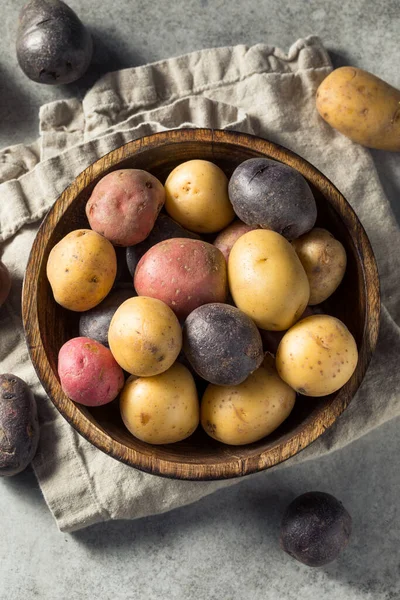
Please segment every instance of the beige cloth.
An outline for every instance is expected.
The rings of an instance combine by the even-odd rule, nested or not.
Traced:
[[[400,375],[397,362],[400,355],[399,304],[396,290],[399,270],[398,251],[400,244],[399,230],[381,188],[369,153],[333,130],[320,119],[315,109],[314,97],[317,86],[331,70],[330,59],[318,38],[312,37],[295,43],[286,56],[281,50],[263,45],[222,48],[197,52],[151,65],[108,74],[100,80],[81,102],[74,100],[59,101],[43,106],[40,112],[40,140],[29,146],[16,146],[0,152],[0,232],[4,261],[13,275],[12,295],[0,314],[0,356],[2,372],[13,372],[27,381],[37,394],[41,425],[41,441],[34,468],[45,498],[61,530],[72,531],[107,519],[130,519],[163,512],[199,499],[217,489],[239,480],[219,482],[190,482],[169,480],[137,471],[110,458],[88,443],[68,425],[46,397],[35,375],[25,346],[20,315],[21,286],[29,251],[41,219],[62,191],[84,168],[109,151],[131,140],[153,132],[187,125],[234,129],[257,134],[286,146],[309,160],[334,182],[357,211],[370,237],[379,263],[384,304],[378,349],[361,389],[337,423],[311,446],[285,464],[291,464],[318,456],[343,446],[400,413],[399,394]],[[268,471],[257,476],[268,478]]]

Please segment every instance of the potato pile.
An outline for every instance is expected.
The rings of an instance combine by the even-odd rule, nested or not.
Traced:
[[[109,173],[96,184],[85,210],[90,228],[70,232],[50,251],[46,272],[56,301],[65,308],[80,313],[79,337],[66,341],[58,356],[58,371],[63,391],[75,402],[94,407],[119,399],[119,409],[126,428],[140,440],[153,444],[174,443],[189,437],[200,424],[208,435],[224,444],[239,445],[252,443],[270,434],[291,414],[297,395],[319,397],[335,392],[349,380],[357,366],[357,345],[343,322],[325,313],[320,305],[339,287],[346,269],[346,253],[342,244],[326,230],[315,226],[318,210],[308,182],[293,168],[263,157],[241,162],[229,180],[219,166],[204,160],[191,160],[177,166],[169,175],[164,186],[151,174],[139,169],[125,169]],[[129,281],[118,275],[125,271]]]

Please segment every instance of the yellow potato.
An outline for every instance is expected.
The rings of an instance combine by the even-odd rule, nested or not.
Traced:
[[[320,303],[327,299],[337,288],[341,282],[345,273],[347,260],[346,253],[343,245],[330,234],[327,230],[320,228],[314,228],[309,232],[296,239],[292,243],[307,275],[310,286],[310,294],[309,305],[315,305]]]
[[[176,359],[182,347],[182,333],[180,324],[173,311],[164,303],[158,299],[142,296],[138,296],[129,299],[122,303],[116,311],[111,321],[108,334],[108,340],[111,352],[118,363],[126,371],[137,376],[149,376],[156,375],[170,368]]]
[[[284,237],[273,231],[260,229],[249,232],[240,237],[233,246],[228,261],[228,275],[230,291],[237,307],[253,319],[258,327],[265,330],[282,331],[288,329],[303,313],[308,303],[310,290],[307,276],[293,247]]]
[[[317,109],[322,118],[333,127],[352,140],[364,146],[391,151],[400,151],[400,91],[372,74],[357,68],[346,66],[335,70],[322,81],[317,92],[316,103]]]
[[[261,367],[254,372],[241,384],[233,386],[220,386],[212,384],[208,385],[202,399],[201,408],[201,424],[208,435],[221,442],[232,445],[242,445],[254,442],[270,434],[288,417],[294,406],[296,395],[294,391],[280,379],[276,372],[271,368]]]
[[[86,311],[94,307],[102,301],[110,291],[116,277],[117,263],[115,250],[109,241],[94,231],[86,229],[79,229],[69,233],[57,244],[53,248],[50,253],[47,264],[47,276],[56,302],[70,310],[80,312]]]
[[[171,217],[189,230],[199,233],[211,233],[220,231],[224,228],[234,219],[235,215],[228,196],[228,180],[225,174],[217,165],[205,160],[190,160],[179,165],[171,172],[166,181],[165,186],[166,197],[165,206],[166,210]]]
[[[276,356],[276,367],[281,378],[294,389],[303,395],[316,397],[330,394],[338,390],[349,380],[356,368],[358,359],[358,352],[354,338],[345,325],[337,318],[326,315],[315,315],[303,319],[291,328],[283,337],[278,348]]]
[[[177,442],[186,438],[194,432],[199,422],[199,403],[194,379],[188,369],[179,363],[175,363],[171,368],[161,374],[144,378],[129,378],[120,396],[120,410],[123,421],[128,430],[136,437],[141,440],[152,444],[165,444]]]

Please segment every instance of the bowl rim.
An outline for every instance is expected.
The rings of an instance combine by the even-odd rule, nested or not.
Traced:
[[[26,342],[31,360],[41,383],[50,399],[61,414],[85,439],[110,456],[130,466],[146,472],[176,479],[197,480],[218,480],[237,477],[264,470],[287,460],[314,442],[325,430],[331,426],[350,403],[365,374],[377,342],[380,317],[380,291],[378,269],[372,248],[367,235],[354,210],[331,181],[309,162],[287,148],[257,136],[232,130],[197,128],[180,128],[148,135],[129,142],[105,155],[81,172],[56,200],[44,219],[36,235],[30,254],[24,278],[22,296],[22,315]],[[39,327],[37,297],[39,273],[44,259],[43,255],[53,229],[76,198],[88,186],[88,178],[92,180],[138,154],[152,148],[171,144],[177,142],[191,142],[232,145],[255,151],[291,166],[308,178],[312,174],[316,180],[324,183],[324,188],[320,190],[340,216],[350,234],[361,266],[366,297],[366,315],[359,352],[358,365],[352,377],[320,411],[309,416],[302,425],[301,430],[288,434],[284,443],[278,437],[273,446],[252,457],[244,458],[231,456],[224,463],[216,463],[168,460],[157,456],[157,446],[147,455],[128,447],[115,439],[97,424],[90,421],[62,391],[60,384],[52,369],[44,348]]]

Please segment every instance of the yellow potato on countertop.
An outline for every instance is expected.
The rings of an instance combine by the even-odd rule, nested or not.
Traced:
[[[330,125],[355,142],[367,147],[392,151],[400,151],[400,91],[374,75],[358,68],[346,66],[335,70],[323,80],[317,91],[316,100],[317,109],[322,118]]]

